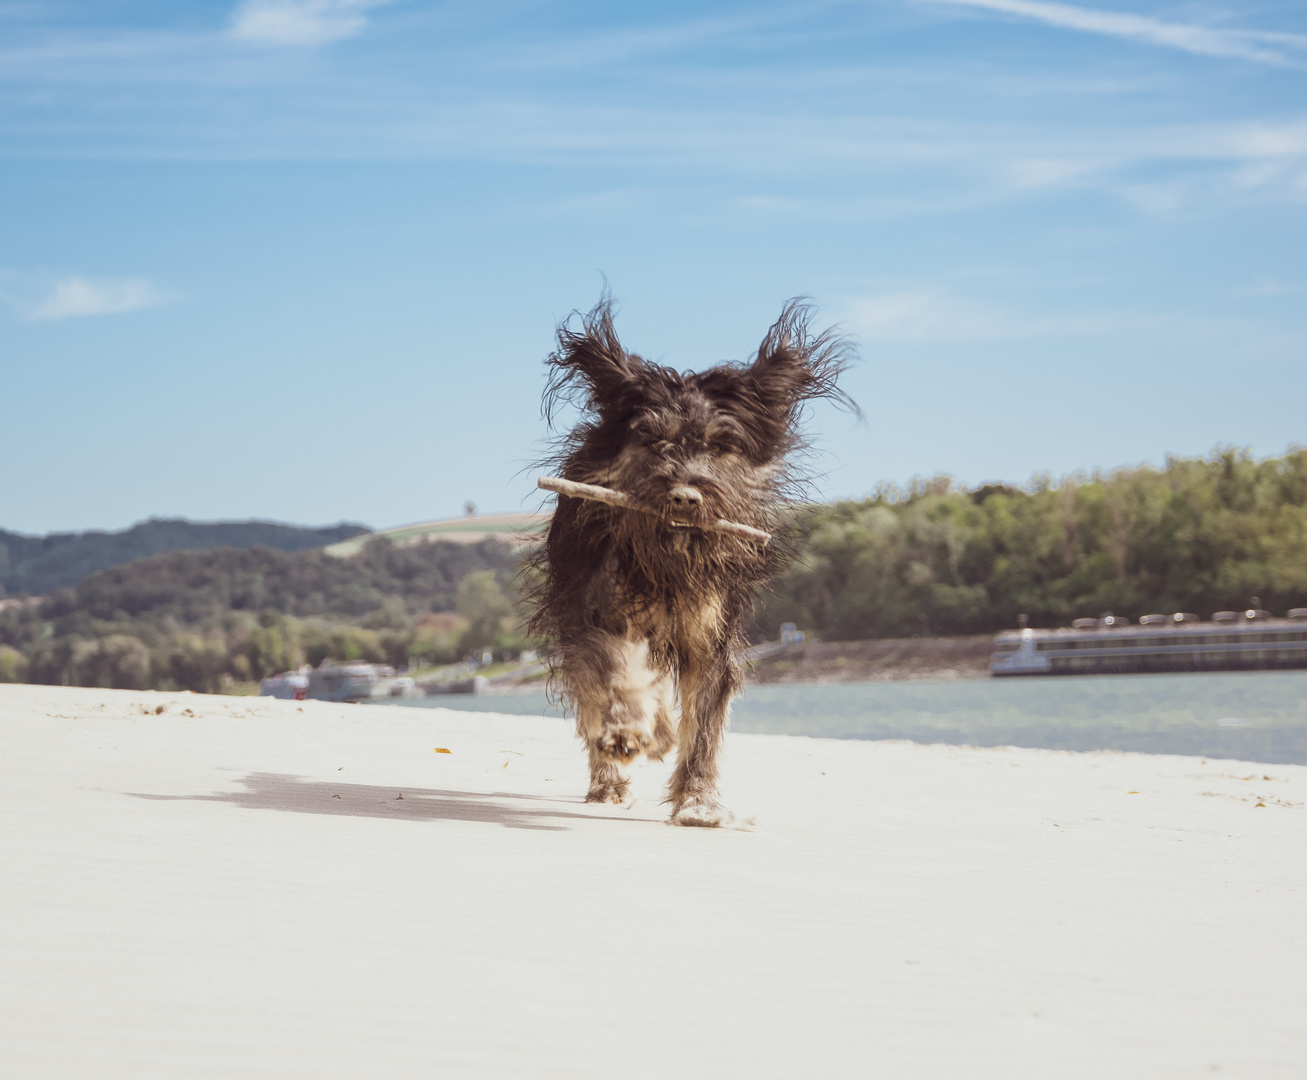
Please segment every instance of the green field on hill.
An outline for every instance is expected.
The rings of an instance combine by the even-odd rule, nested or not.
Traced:
[[[507,514],[473,515],[395,527],[364,536],[348,539],[324,548],[328,555],[345,558],[358,554],[367,542],[375,537],[383,537],[399,546],[436,541],[472,544],[488,539],[498,539],[515,545],[529,543],[532,537],[547,527],[550,515],[546,513],[507,513]]]

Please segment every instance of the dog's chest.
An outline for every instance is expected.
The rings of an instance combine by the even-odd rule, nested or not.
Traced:
[[[683,656],[713,652],[720,648],[728,635],[721,593],[704,591],[697,594],[672,597],[656,603],[625,603],[617,597],[615,610],[625,615],[625,637],[646,639],[654,654]]]

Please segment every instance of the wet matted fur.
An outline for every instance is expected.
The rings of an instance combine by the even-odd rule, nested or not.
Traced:
[[[588,749],[591,778],[587,801],[620,803],[627,797],[628,779],[623,766],[642,753],[658,761],[676,746],[679,757],[666,795],[676,824],[716,826],[732,820],[717,798],[718,760],[732,697],[742,684],[735,653],[744,643],[743,632],[757,588],[778,572],[783,547],[703,528],[721,518],[775,533],[779,508],[801,480],[793,466],[794,454],[805,445],[800,427],[806,401],[825,397],[852,406],[835,382],[853,354],[846,341],[831,332],[811,333],[809,306],[791,300],[749,364],[723,364],[699,373],[681,373],[625,351],[614,330],[612,304],[605,298],[587,315],[574,317],[559,327],[544,408],[550,422],[560,401],[577,405],[584,415],[574,429],[561,437],[551,466],[562,478],[627,492],[651,513],[560,495],[546,541],[533,556],[531,634],[553,642],[553,687],[575,711],[579,735]]]

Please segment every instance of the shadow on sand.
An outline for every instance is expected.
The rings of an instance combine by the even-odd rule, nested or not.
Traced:
[[[566,825],[548,823],[562,819],[592,820],[604,817],[622,820],[615,815],[599,813],[578,813],[556,808],[557,802],[543,797],[501,792],[486,793],[387,787],[306,780],[294,775],[253,773],[238,781],[246,790],[206,795],[166,795],[129,792],[133,797],[156,801],[194,801],[226,803],[249,809],[417,821],[451,820],[495,824],[510,828],[556,831],[566,831]]]

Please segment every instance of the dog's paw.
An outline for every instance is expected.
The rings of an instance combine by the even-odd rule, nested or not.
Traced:
[[[676,730],[668,725],[655,725],[654,733],[644,751],[650,760],[656,762],[662,761],[668,753],[676,748],[677,738]]]
[[[629,789],[629,783],[609,784],[596,783],[591,785],[586,797],[586,803],[602,803],[620,805],[627,801]]]
[[[641,754],[647,752],[653,745],[653,736],[645,725],[613,725],[605,728],[595,742],[595,747],[600,756],[610,760],[626,764]]]
[[[692,801],[686,803],[675,810],[670,819],[670,824],[683,826],[717,828],[730,826],[734,821],[734,816],[729,810],[714,802]]]

